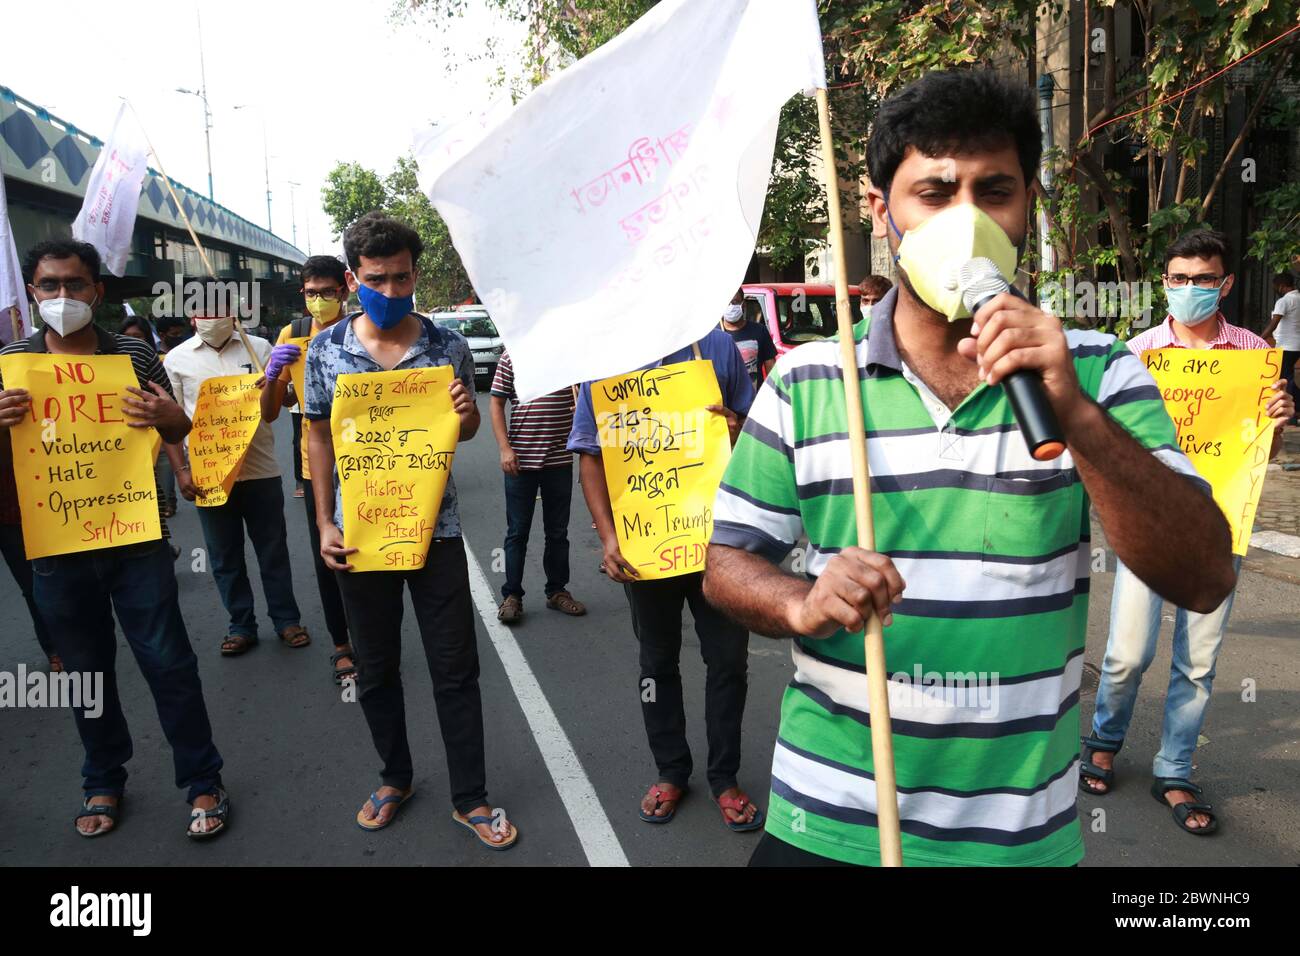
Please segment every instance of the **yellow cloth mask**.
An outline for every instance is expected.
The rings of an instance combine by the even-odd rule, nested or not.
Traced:
[[[339,316],[341,309],[341,304],[337,299],[320,297],[306,299],[306,306],[315,323],[319,327],[323,327],[333,323]]]
[[[912,288],[921,300],[951,321],[970,317],[971,313],[964,306],[957,272],[969,260],[979,257],[989,258],[1009,284],[1014,280],[1019,254],[1002,227],[975,205],[963,204],[945,209],[904,234],[898,247],[897,263],[905,272]]]

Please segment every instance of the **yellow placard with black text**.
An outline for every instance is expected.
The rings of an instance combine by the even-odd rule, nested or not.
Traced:
[[[1188,456],[1198,473],[1210,483],[1215,497],[1232,529],[1233,554],[1244,555],[1248,548],[1275,429],[1266,411],[1275,383],[1281,379],[1281,353],[1278,349],[1234,350],[1200,350],[1175,348],[1146,351],[1141,358],[1156,381],[1167,409],[1176,426],[1179,445]]]
[[[18,353],[0,357],[0,373],[6,389],[25,389],[31,396],[31,413],[9,430],[27,559],[120,546],[160,539],[161,530],[153,460],[156,429],[129,427],[122,403],[127,388],[140,386],[128,355],[69,356],[41,353]]]
[[[647,581],[702,571],[712,527],[714,498],[732,451],[725,417],[705,410],[706,406],[723,404],[712,361],[695,360],[639,371],[594,382],[591,387],[593,408],[611,506],[622,556]]]
[[[337,376],[331,410],[331,429],[342,500],[344,545],[359,550],[345,559],[356,572],[423,568],[435,529],[460,432],[460,419],[453,407],[449,391],[454,376],[451,365]]]
[[[259,374],[243,374],[208,378],[201,383],[192,419],[193,427],[188,439],[189,460],[193,480],[200,493],[195,502],[199,507],[216,507],[226,503],[253,438],[261,422]]]

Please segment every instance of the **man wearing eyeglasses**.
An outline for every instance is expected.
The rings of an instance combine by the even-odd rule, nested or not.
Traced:
[[[1165,706],[1161,748],[1154,761],[1152,793],[1167,802],[1179,827],[1198,836],[1216,831],[1217,821],[1200,788],[1190,782],[1195,749],[1209,701],[1216,664],[1233,599],[1235,588],[1217,609],[1205,615],[1176,608],[1172,665]],[[1154,658],[1162,617],[1162,599],[1120,562],[1115,579],[1108,641],[1090,737],[1085,738],[1080,787],[1094,794],[1106,794],[1114,784],[1113,761],[1126,736],[1143,674]],[[1165,322],[1126,343],[1137,356],[1151,349],[1174,348],[1217,349],[1264,349],[1270,346],[1256,334],[1226,322],[1219,305],[1233,287],[1234,277],[1227,269],[1232,256],[1226,235],[1202,229],[1179,238],[1166,249],[1163,279],[1170,314]],[[1278,381],[1266,412],[1276,422],[1271,455],[1279,448],[1283,426],[1296,412],[1284,381]],[[1234,568],[1240,570],[1240,557],[1234,557]]]
[[[305,305],[309,316],[294,320],[282,330],[267,365],[267,383],[261,398],[262,417],[265,422],[274,422],[284,407],[293,409],[296,435],[299,427],[301,396],[295,396],[289,369],[302,355],[299,346],[289,343],[288,339],[313,336],[336,323],[343,315],[348,296],[343,262],[334,256],[312,256],[301,266],[301,279]],[[304,434],[297,449],[308,529],[321,604],[334,647],[331,662],[335,684],[339,684],[356,673],[342,600],[335,573],[325,566],[320,553],[319,532],[308,457],[308,443]]]

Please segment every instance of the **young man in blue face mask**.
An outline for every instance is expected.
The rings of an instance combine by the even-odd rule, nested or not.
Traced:
[[[1232,592],[1218,607],[1206,614],[1176,608],[1173,642],[1173,661],[1166,699],[1161,748],[1153,763],[1153,793],[1165,799],[1181,829],[1204,836],[1218,828],[1216,819],[1200,788],[1190,782],[1196,745],[1209,702],[1216,663],[1233,600]],[[1096,794],[1106,794],[1114,783],[1113,762],[1126,736],[1144,671],[1154,659],[1161,623],[1162,599],[1121,562],[1117,570],[1112,602],[1109,636],[1090,737],[1084,739],[1085,760],[1081,768],[1081,786]],[[1218,349],[1264,349],[1270,346],[1253,332],[1228,324],[1219,307],[1232,288],[1234,279],[1228,268],[1231,256],[1227,237],[1217,231],[1201,230],[1181,236],[1166,250],[1163,276],[1169,315],[1164,323],[1130,340],[1127,347],[1139,357],[1148,350],[1167,348]],[[1266,410],[1275,423],[1270,458],[1279,449],[1284,425],[1296,412],[1284,380],[1277,382]]]
[[[932,72],[894,94],[876,112],[868,152],[873,230],[899,253],[899,282],[854,330],[872,485],[875,550],[858,547],[839,342],[810,342],[780,357],[754,402],[717,495],[703,594],[720,610],[757,632],[793,639],[795,674],[783,697],[766,831],[751,864],[876,864],[880,859],[874,763],[861,631],[872,612],[884,625],[903,859],[912,865],[1073,865],[1084,855],[1076,803],[1080,682],[1088,612],[1090,500],[1112,547],[1160,592],[1209,612],[1234,585],[1227,523],[1176,443],[1174,428],[1149,373],[1112,335],[1064,330],[1059,320],[1011,294],[996,295],[970,316],[953,273],[972,258],[988,258],[1006,278],[1014,278],[1042,146],[1032,91],[985,71]],[[1031,457],[1000,383],[1015,369],[1035,372],[1062,427],[1067,453],[1047,462]],[[779,563],[806,534],[805,576],[784,573]]]
[[[347,559],[355,550],[344,546],[342,501],[336,470],[330,415],[338,375],[452,365],[455,376],[449,389],[454,409],[460,418],[459,441],[473,439],[481,423],[475,400],[473,357],[464,338],[412,310],[422,242],[413,228],[379,213],[369,213],[346,230],[344,244],[349,289],[357,294],[364,311],[348,316],[315,337],[309,345],[304,385],[310,465],[323,560],[336,574],[354,647],[360,704],[383,763],[380,786],[357,814],[357,826],[369,831],[386,827],[412,793],[413,765],[407,738],[400,666],[404,586],[410,592],[433,685],[438,718],[446,752],[456,822],[471,829],[492,850],[513,846],[519,831],[487,803],[479,665],[467,566],[454,481],[449,476],[424,567],[409,571],[354,572]]]

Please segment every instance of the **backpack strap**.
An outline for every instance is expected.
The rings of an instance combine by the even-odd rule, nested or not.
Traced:
[[[311,330],[311,319],[307,317],[300,317],[295,319],[291,323],[291,336],[297,338],[303,337],[309,335]]]

